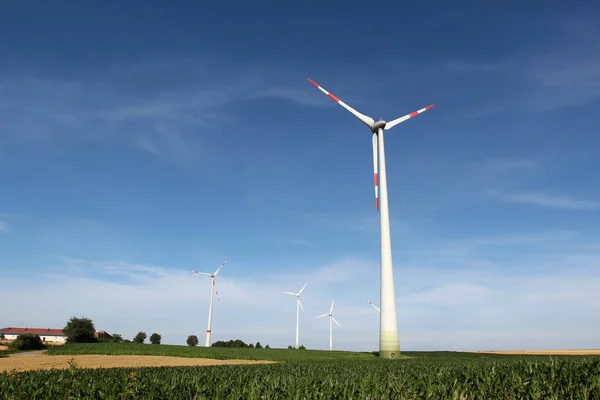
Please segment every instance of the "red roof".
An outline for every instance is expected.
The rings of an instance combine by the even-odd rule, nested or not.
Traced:
[[[0,329],[0,333],[7,334],[32,334],[54,336],[64,336],[63,329],[41,328],[28,328],[30,327],[23,328],[13,327],[9,327]]]

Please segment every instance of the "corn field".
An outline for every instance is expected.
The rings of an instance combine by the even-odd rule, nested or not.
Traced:
[[[600,357],[517,357],[478,358],[445,356],[413,358],[399,361],[381,360],[349,360],[310,362],[303,361],[266,365],[97,369],[80,369],[74,365],[68,370],[57,370],[0,374],[0,399],[7,399],[200,399],[449,399],[600,399]]]

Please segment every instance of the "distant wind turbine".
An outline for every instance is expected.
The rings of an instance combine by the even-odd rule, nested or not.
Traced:
[[[282,293],[290,295],[295,296],[297,301],[297,312],[296,331],[295,344],[295,348],[299,348],[299,312],[301,308],[304,312],[302,304],[300,300],[300,295],[305,288],[308,282],[307,282],[298,293],[288,292],[282,292]]]
[[[367,299],[368,303],[372,305],[379,313],[380,311],[381,310],[370,301],[372,300]]]
[[[332,314],[334,305],[334,300],[333,300],[331,305],[330,312],[316,317],[314,318],[320,318],[328,316],[330,317],[329,326],[329,342],[330,346],[329,349],[331,352],[332,348],[332,330],[333,324],[331,323],[335,322],[338,326],[340,326],[338,322],[335,319]]]
[[[211,277],[211,290],[209,306],[208,321],[208,325],[206,335],[205,347],[210,347],[211,343],[211,329],[212,317],[213,299],[213,295],[215,291],[215,279],[219,272],[222,267],[228,262],[229,258],[227,258],[218,268],[213,274],[201,272],[194,270],[189,270],[189,271],[197,274],[204,275]]]

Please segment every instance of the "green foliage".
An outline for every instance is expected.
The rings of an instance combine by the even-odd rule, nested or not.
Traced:
[[[143,344],[147,336],[145,332],[144,332],[141,331],[137,333],[133,340],[134,343]]]
[[[46,348],[44,344],[39,335],[26,334],[22,334],[17,336],[17,337],[10,345],[13,349],[18,350],[38,350]]]
[[[261,347],[263,346],[259,343],[261,342],[257,342],[254,347],[254,348],[259,349],[263,348]]]
[[[5,335],[2,333],[0,333],[0,340],[5,340]]]
[[[131,340],[127,339],[124,339],[123,342],[124,343],[128,344],[132,343]]]
[[[123,342],[123,338],[122,335],[115,333],[111,335],[113,336],[112,342],[117,343],[121,343]]]
[[[247,344],[243,341],[239,339],[235,340],[223,341],[219,341],[215,342],[210,346],[213,347],[217,347],[236,348],[252,348],[255,346],[251,344]]]
[[[270,346],[268,344],[263,348],[267,349],[270,349]]]
[[[157,333],[153,333],[150,337],[149,339],[150,339],[151,344],[160,344],[161,342],[161,335]]]
[[[0,393],[6,399],[51,399],[74,398],[129,399],[219,398],[234,399],[440,399],[600,399],[600,357],[542,357],[520,356],[492,357],[437,355],[421,355],[399,361],[384,360],[371,356],[371,360],[331,360],[317,363],[309,362],[292,362],[283,364],[206,367],[79,369],[76,365],[67,370],[53,370],[10,374],[5,372],[0,374]],[[249,353],[263,353],[247,349],[215,349]],[[292,352],[281,350],[286,354],[305,354],[311,352]],[[164,346],[137,346],[158,349]]]
[[[67,343],[93,343],[98,341],[96,337],[94,336],[95,332],[95,328],[94,324],[92,320],[88,318],[82,317],[81,318],[71,317],[63,329],[63,331],[67,338]]]
[[[191,335],[187,338],[186,342],[188,346],[197,346],[199,342],[198,337],[195,335]]]

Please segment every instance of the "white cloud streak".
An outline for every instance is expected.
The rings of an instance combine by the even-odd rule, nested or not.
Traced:
[[[558,195],[541,192],[529,192],[507,193],[500,193],[496,191],[488,191],[488,195],[493,198],[506,202],[530,204],[545,207],[560,209],[583,210],[594,210],[600,208],[600,202],[580,199],[562,195]]]
[[[435,244],[417,265],[407,265],[399,254],[396,258],[395,273],[401,343],[404,349],[449,349],[453,350],[543,348],[576,348],[595,347],[600,324],[595,316],[600,305],[600,269],[600,249],[593,247],[570,251],[566,245],[573,238],[568,235],[559,240],[562,254],[524,258],[513,263],[488,263],[472,257],[467,264],[465,254],[453,255]],[[0,290],[19,306],[4,310],[3,319],[5,325],[34,325],[60,327],[71,316],[90,316],[99,328],[133,337],[138,330],[161,333],[166,343],[183,343],[188,334],[205,335],[210,280],[182,270],[117,262],[93,262],[82,260],[65,259],[65,264],[40,278],[5,278],[0,284]],[[221,302],[216,302],[213,317],[213,340],[236,338],[283,348],[293,343],[295,328],[295,303],[280,292],[298,290],[308,281],[302,299],[305,310],[301,315],[300,342],[311,348],[327,349],[328,345],[328,324],[313,318],[327,311],[333,297],[336,301],[334,312],[341,326],[334,331],[334,347],[348,350],[373,350],[377,348],[379,314],[366,302],[367,297],[378,303],[379,280],[378,263],[354,259],[347,259],[317,267],[264,274],[238,270],[232,261],[224,267],[216,281]],[[525,235],[521,235],[521,242],[531,242]]]

